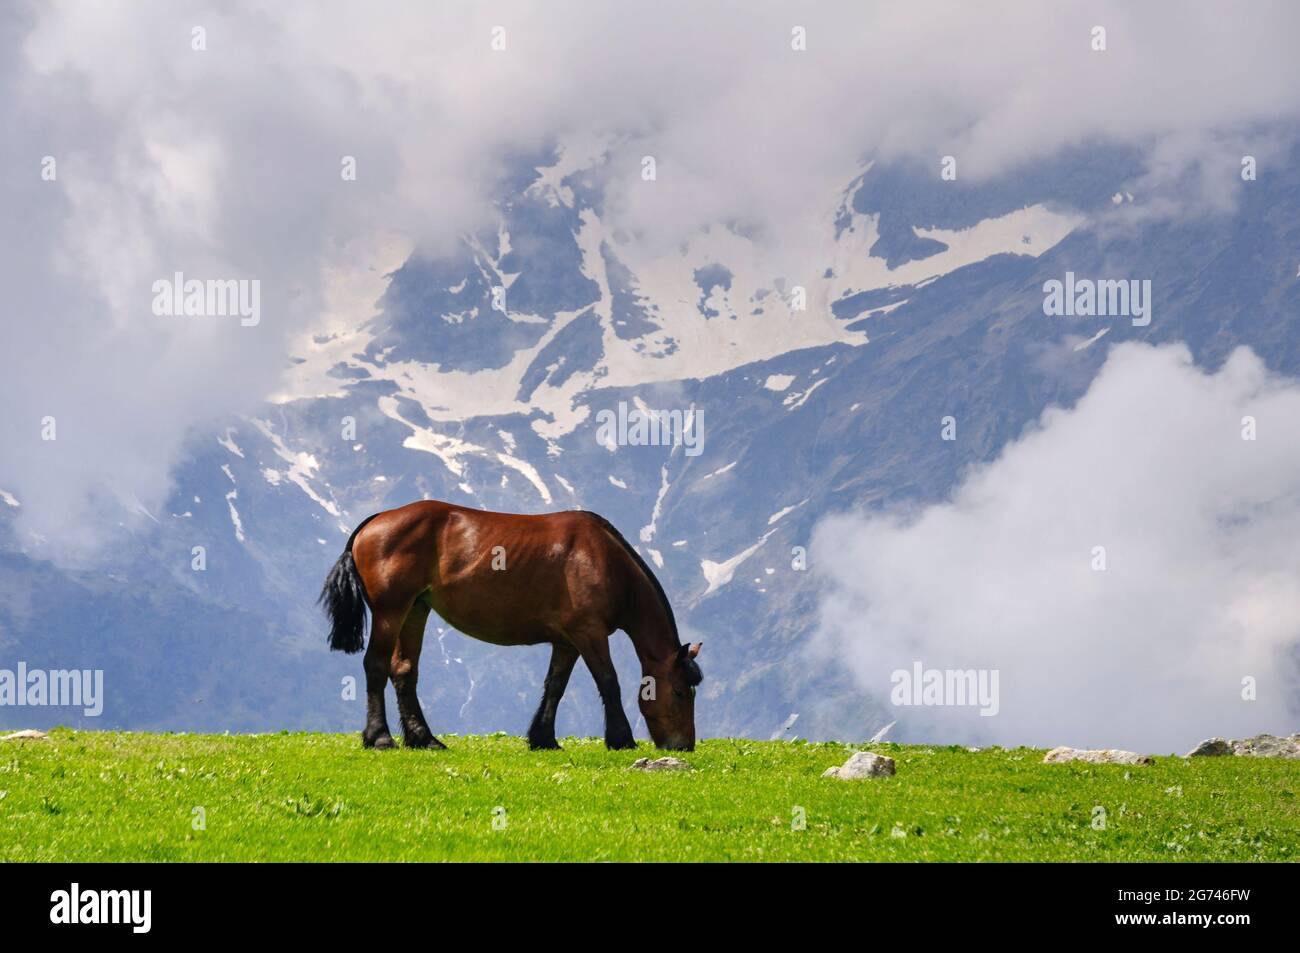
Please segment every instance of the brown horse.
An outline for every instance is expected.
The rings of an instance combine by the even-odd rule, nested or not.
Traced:
[[[605,746],[618,750],[635,747],[609,651],[608,638],[618,628],[630,635],[643,671],[638,701],[651,737],[660,748],[694,750],[694,690],[703,677],[695,660],[700,645],[681,645],[668,597],[649,567],[610,523],[592,512],[572,511],[533,516],[489,512],[427,500],[370,516],[356,528],[325,582],[320,598],[331,618],[330,648],[352,653],[362,649],[366,608],[373,614],[370,643],[363,660],[367,685],[367,721],[361,738],[366,747],[393,748],[385,711],[384,690],[391,677],[407,747],[446,747],[429,731],[415,691],[425,624],[431,610],[465,635],[497,645],[552,644],[552,653],[541,702],[527,734],[531,749],[557,748],[554,726],[557,708],[577,659],[581,656],[594,679],[605,709]]]

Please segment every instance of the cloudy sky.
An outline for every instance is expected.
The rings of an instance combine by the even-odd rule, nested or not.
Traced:
[[[998,713],[986,717],[973,708],[915,707],[895,709],[912,739],[938,738],[978,743],[1128,747],[1180,755],[1205,736],[1243,737],[1287,726],[1296,694],[1293,656],[1300,628],[1300,381],[1272,377],[1249,349],[1237,350],[1216,374],[1197,369],[1185,347],[1116,346],[1086,395],[1071,409],[1051,408],[995,461],[969,474],[948,500],[916,511],[830,517],[819,526],[813,549],[836,556],[824,562],[829,585],[813,650],[845,661],[863,687],[883,699],[893,690],[892,672],[911,668],[998,670],[1000,702]]]
[[[367,318],[367,300],[330,301],[330,289],[376,271],[380,248],[440,249],[491,216],[490,182],[506,160],[559,142],[596,143],[605,151],[606,217],[640,241],[667,247],[700,228],[729,222],[752,231],[774,259],[798,261],[836,192],[871,158],[958,156],[963,177],[992,177],[1050,157],[1064,145],[1119,141],[1138,145],[1150,156],[1148,194],[1184,172],[1194,156],[1232,155],[1229,143],[1300,110],[1300,7],[1259,2],[1225,16],[1221,4],[1029,3],[608,4],[70,2],[5,4],[0,16],[0,150],[3,160],[0,272],[7,346],[0,358],[0,486],[23,501],[19,525],[36,550],[66,560],[94,559],[101,524],[160,510],[187,435],[230,413],[250,411],[277,388],[297,341],[325,323]],[[258,278],[262,285],[262,322],[254,329],[223,321],[178,321],[151,314],[151,283],[178,270],[192,276]],[[1179,195],[1178,215],[1223,200],[1207,187]],[[659,175],[653,195],[635,187],[644,154],[656,156]],[[40,441],[41,420],[57,420],[58,441]],[[339,176],[345,155],[357,160],[356,181]],[[1106,29],[1106,51],[1092,50],[1093,27]],[[41,179],[44,158],[55,158],[56,178]],[[791,49],[794,29],[804,28],[806,50]]]

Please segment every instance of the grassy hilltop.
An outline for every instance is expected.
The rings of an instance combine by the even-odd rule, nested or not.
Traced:
[[[55,730],[48,741],[0,745],[0,861],[433,860],[821,860],[1280,861],[1300,859],[1300,762],[1242,758],[1159,758],[1154,766],[1043,765],[1041,751],[874,745],[897,760],[897,777],[854,781],[822,779],[822,770],[845,760],[854,748],[844,745],[711,739],[684,757],[696,771],[651,773],[629,770],[635,757],[660,755],[644,742],[637,752],[607,752],[598,739],[563,739],[563,751],[529,752],[517,737],[444,737],[450,751],[364,751],[355,735],[289,733],[257,736],[171,735]],[[1096,807],[1105,809],[1104,829],[1093,827]],[[791,829],[800,807],[806,820],[804,829]]]

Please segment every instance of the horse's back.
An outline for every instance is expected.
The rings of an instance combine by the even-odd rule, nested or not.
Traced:
[[[473,637],[500,644],[551,642],[577,626],[618,628],[626,557],[599,520],[580,510],[538,515],[513,514],[473,509],[436,501],[422,501],[379,514],[356,540],[364,582],[384,590],[380,596],[396,603],[421,597],[452,626]]]

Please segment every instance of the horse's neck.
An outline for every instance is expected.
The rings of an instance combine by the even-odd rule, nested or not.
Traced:
[[[637,610],[627,624],[626,631],[644,668],[650,662],[662,663],[671,659],[679,649],[679,642],[673,626],[654,586],[646,580],[644,589],[638,592]]]
[[[628,629],[627,632],[644,670],[648,670],[652,662],[661,664],[672,658],[678,649],[669,629],[662,633],[657,632],[651,637],[646,636],[646,629]]]

